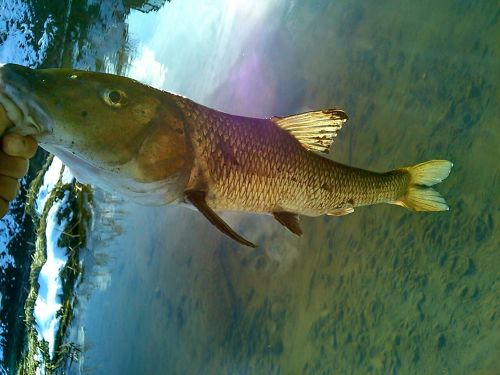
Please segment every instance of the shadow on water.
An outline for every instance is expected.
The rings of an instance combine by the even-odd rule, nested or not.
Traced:
[[[268,216],[226,214],[236,230],[260,244],[257,250],[242,248],[219,234],[199,213],[179,207],[148,208],[106,198],[97,192],[95,229],[90,240],[93,246],[83,259],[88,271],[79,290],[82,297],[69,339],[82,345],[83,359],[70,370],[74,373],[123,374],[128,373],[223,374],[496,374],[499,364],[498,288],[499,240],[495,230],[499,219],[498,168],[492,151],[498,148],[498,87],[498,12],[494,1],[421,3],[390,1],[382,5],[359,1],[271,2],[263,7],[219,1],[205,8],[187,0],[172,2],[156,13],[128,17],[129,25],[116,25],[128,46],[113,56],[105,44],[93,52],[84,51],[89,39],[94,45],[103,28],[94,27],[95,37],[82,33],[77,47],[65,56],[91,68],[107,70],[108,61],[128,61],[147,47],[167,72],[163,86],[208,105],[237,114],[259,116],[282,115],[314,108],[343,107],[351,119],[334,144],[331,158],[363,168],[385,170],[434,158],[450,159],[456,164],[449,179],[439,188],[452,207],[448,213],[411,213],[390,205],[362,208],[344,218],[302,218],[304,237],[296,239]]]

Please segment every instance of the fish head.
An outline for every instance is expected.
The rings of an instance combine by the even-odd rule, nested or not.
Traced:
[[[37,70],[14,64],[6,64],[0,68],[0,83],[1,101],[6,108],[8,116],[16,126],[19,133],[32,136],[42,144],[53,144],[71,151],[80,153],[84,152],[90,158],[114,164],[119,164],[130,159],[129,148],[123,145],[139,144],[143,133],[155,116],[157,108],[160,104],[160,99],[151,93],[155,90],[129,78],[108,74],[67,69],[43,69]]]
[[[14,64],[6,64],[0,67],[0,103],[5,107],[7,115],[14,125],[9,131],[32,136],[46,149],[60,157],[72,169],[83,163],[101,170],[127,173],[137,180],[154,181],[176,172],[186,161],[186,152],[181,116],[170,94],[153,88],[129,78],[110,74],[69,69],[32,69]],[[123,166],[132,164],[134,168],[125,170]]]

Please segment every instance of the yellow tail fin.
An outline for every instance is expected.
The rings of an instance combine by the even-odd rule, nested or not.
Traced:
[[[409,167],[404,168],[410,174],[410,178],[407,191],[405,195],[392,203],[400,205],[414,211],[444,211],[449,209],[444,198],[436,191],[430,187],[441,182],[447,178],[453,165],[450,161],[442,160],[432,160]]]

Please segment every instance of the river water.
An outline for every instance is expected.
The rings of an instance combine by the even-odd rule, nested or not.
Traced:
[[[302,218],[303,237],[294,237],[269,216],[227,214],[223,215],[238,233],[260,245],[256,250],[244,248],[222,235],[196,211],[173,206],[151,208],[138,206],[96,189],[94,225],[84,262],[85,274],[78,295],[80,302],[70,339],[82,345],[81,362],[72,365],[72,373],[119,374],[499,374],[500,363],[499,290],[499,171],[498,167],[500,63],[497,38],[500,34],[498,4],[493,1],[388,1],[381,3],[358,1],[270,1],[265,2],[173,0],[155,13],[132,12],[127,19],[128,39],[136,57],[127,74],[158,87],[181,94],[210,107],[236,114],[261,117],[281,116],[313,109],[341,107],[351,118],[334,143],[330,158],[350,165],[382,171],[431,159],[449,159],[455,163],[451,175],[438,189],[452,207],[448,213],[412,213],[395,206],[383,205],[356,209],[353,214],[339,218]]]

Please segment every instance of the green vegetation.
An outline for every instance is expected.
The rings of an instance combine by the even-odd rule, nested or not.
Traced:
[[[82,275],[82,268],[78,253],[85,245],[88,224],[90,218],[89,203],[93,197],[90,188],[73,180],[71,183],[63,183],[62,178],[65,166],[61,169],[58,181],[48,197],[40,217],[35,210],[35,200],[43,181],[43,177],[52,161],[52,155],[32,183],[28,194],[27,211],[31,216],[37,227],[37,239],[30,272],[28,297],[25,303],[25,322],[27,334],[27,344],[19,363],[18,374],[34,374],[37,368],[43,368],[46,374],[53,374],[62,373],[62,369],[78,359],[79,349],[74,343],[65,344],[64,339],[73,317],[73,313],[77,300],[75,293],[75,288]],[[62,283],[61,308],[58,313],[59,325],[54,344],[54,356],[50,355],[48,342],[40,338],[37,331],[34,313],[34,309],[39,290],[38,277],[41,270],[46,261],[47,244],[46,239],[46,230],[48,214],[55,202],[67,199],[67,203],[58,211],[56,216],[58,223],[67,220],[62,233],[58,240],[57,246],[67,249],[68,261],[60,271],[59,275]]]

